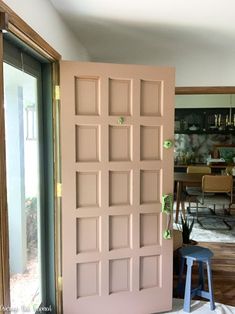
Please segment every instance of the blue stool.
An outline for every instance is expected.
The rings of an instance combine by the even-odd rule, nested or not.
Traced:
[[[190,307],[191,299],[195,296],[199,296],[210,300],[210,306],[211,310],[215,310],[215,305],[214,301],[212,279],[211,264],[211,260],[213,253],[209,249],[198,246],[187,246],[189,247],[184,247],[179,250],[181,257],[181,261],[179,277],[178,290],[178,294],[182,293],[183,287],[182,281],[182,277],[184,269],[185,260],[186,260],[187,268],[185,288],[184,299],[184,311],[190,312]],[[198,287],[192,289],[191,285],[192,271],[193,261],[198,262],[199,266],[199,278]],[[207,267],[208,285],[208,292],[204,290],[204,278],[203,263],[206,263]]]

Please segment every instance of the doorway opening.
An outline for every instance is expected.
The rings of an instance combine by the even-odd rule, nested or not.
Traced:
[[[234,132],[235,128],[235,87],[178,87],[175,91],[176,96],[175,115],[175,149],[174,153],[175,163],[174,172],[186,172],[188,165],[202,166],[206,166],[210,159],[215,157],[215,153],[217,145],[233,146],[235,142]],[[234,232],[235,228],[233,223],[233,229],[231,233],[220,219],[216,220],[213,216],[210,220],[210,212],[205,211],[205,215],[209,214],[204,224],[205,228],[203,229],[195,223],[193,229],[192,238],[197,241],[217,242],[228,243],[235,242]],[[230,170],[233,165],[232,155],[223,163],[217,162],[210,164],[212,173],[215,174],[223,174]],[[195,213],[195,206],[190,217],[192,218]],[[232,206],[232,213],[234,213],[234,203]],[[187,202],[185,208],[189,207]],[[218,205],[219,213],[220,209]]]

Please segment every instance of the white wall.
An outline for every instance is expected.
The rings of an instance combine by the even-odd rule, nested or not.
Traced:
[[[131,33],[127,25],[124,25],[120,34],[110,32],[110,37],[115,37],[118,47],[110,40],[102,41],[102,34],[97,27],[94,32],[87,42],[87,34],[89,27],[82,28],[78,23],[81,38],[92,53],[90,57],[85,49],[79,42],[77,38],[70,30],[63,21],[49,0],[3,0],[8,5],[37,32],[55,49],[61,54],[63,59],[68,60],[88,60],[102,62],[145,64],[161,66],[172,66],[176,68],[176,86],[235,86],[235,62],[234,51],[228,46],[218,45],[220,34],[215,38],[205,38],[200,45],[193,41],[189,41],[184,38],[184,33],[179,38],[166,38],[166,43],[159,40],[157,35],[151,41],[146,34],[142,35],[138,33],[138,39],[135,40],[136,33]],[[94,36],[98,37],[96,41],[93,40]],[[116,39],[120,38],[120,42]]]
[[[62,55],[62,59],[67,60],[89,60],[88,54],[85,48],[80,44],[78,40],[63,21],[52,5],[48,0],[3,0],[7,5],[28,24],[45,40],[59,53]]]
[[[167,65],[175,67],[176,71],[176,87],[185,86],[235,86],[235,59],[233,50],[224,48],[219,51],[213,47],[208,47],[182,46],[180,50],[178,46],[171,49],[167,49],[164,47],[158,49],[155,54],[155,58],[152,53],[150,58],[141,61],[140,63],[145,63],[162,66],[167,66]]]
[[[225,94],[212,94],[210,95],[176,95],[175,100],[175,107],[178,108],[228,108],[232,106],[234,109],[235,105],[235,95]]]
[[[183,53],[184,49],[182,49],[182,54],[177,56],[178,58],[175,57],[173,64],[176,68],[176,86],[235,86],[235,63],[234,52],[230,51],[224,51],[219,54],[215,51],[207,51],[193,50],[186,54]]]
[[[176,68],[176,87],[185,86],[235,86],[235,56],[233,50],[224,48],[218,51],[212,47],[210,48],[190,46],[186,46],[178,47],[174,45],[170,47],[159,46],[157,49],[149,44],[149,42],[140,41],[132,48],[127,47],[124,45],[120,46],[126,48],[115,52],[115,47],[107,47],[106,52],[100,53],[96,56],[92,56],[92,61],[101,62],[126,63],[143,64],[161,66],[171,66]],[[112,53],[107,50],[112,48]]]

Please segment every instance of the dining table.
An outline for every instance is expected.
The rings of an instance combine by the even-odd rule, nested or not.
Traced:
[[[181,211],[184,218],[185,216],[185,208],[183,190],[184,186],[190,185],[193,186],[201,186],[202,178],[205,174],[199,173],[192,173],[178,172],[174,172],[174,181],[176,184],[176,209],[175,222],[178,223],[178,219],[180,208],[181,205]]]

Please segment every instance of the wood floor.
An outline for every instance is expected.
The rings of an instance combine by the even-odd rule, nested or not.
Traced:
[[[201,242],[197,244],[199,245],[208,248],[215,254],[212,260],[212,270],[214,290],[215,302],[217,302],[229,305],[235,306],[235,243],[230,244],[224,243],[217,243]],[[174,288],[176,288],[177,280],[177,275],[174,275]],[[197,275],[195,269],[195,273],[193,276],[195,282]]]

